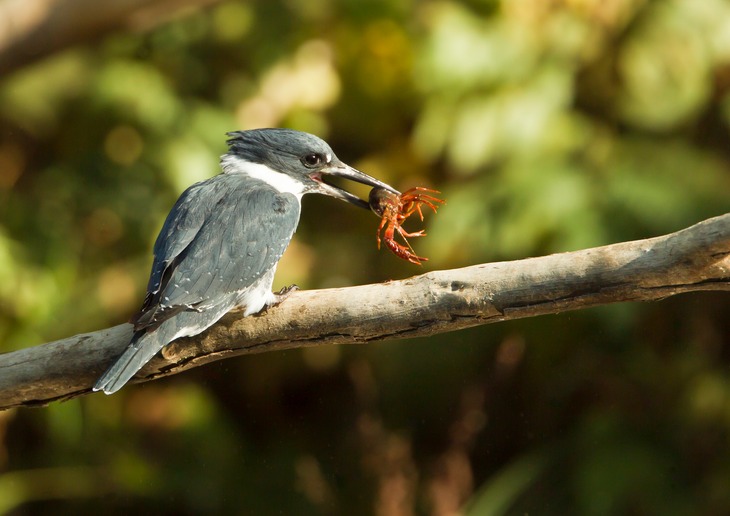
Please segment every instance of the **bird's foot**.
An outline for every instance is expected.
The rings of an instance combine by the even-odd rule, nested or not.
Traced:
[[[292,284],[292,285],[281,288],[275,295],[277,298],[277,303],[279,303],[289,296],[293,292],[300,290],[300,289],[296,284]]]
[[[277,292],[272,294],[271,300],[266,303],[259,313],[259,314],[263,314],[267,312],[271,308],[280,304],[293,293],[298,290],[300,290],[296,283],[289,286],[283,287]]]

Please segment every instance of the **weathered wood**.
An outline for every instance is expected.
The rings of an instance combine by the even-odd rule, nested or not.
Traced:
[[[377,340],[424,336],[495,322],[561,312],[617,302],[658,300],[684,292],[730,290],[730,213],[666,236],[523,260],[478,265],[459,269],[430,272],[404,280],[354,287],[295,292],[281,304],[260,315],[243,318],[233,311],[202,335],[176,340],[139,372],[134,381],[145,381],[176,373],[212,361],[244,354],[327,344],[365,343]],[[92,384],[127,344],[131,335],[131,325],[126,324],[0,355],[0,408],[40,405],[89,393]]]

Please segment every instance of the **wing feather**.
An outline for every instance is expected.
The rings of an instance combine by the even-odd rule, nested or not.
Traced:
[[[298,223],[301,205],[295,195],[279,192],[261,181],[254,185],[250,179],[230,174],[222,174],[207,181],[194,185],[184,192],[169,215],[155,244],[155,256],[147,296],[141,310],[133,319],[135,330],[155,327],[184,310],[200,310],[214,303],[216,299],[251,285],[279,261]]]

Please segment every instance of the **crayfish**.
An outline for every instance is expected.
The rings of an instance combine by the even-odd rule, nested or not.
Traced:
[[[369,204],[373,212],[382,218],[376,234],[378,250],[380,249],[381,237],[381,232],[383,233],[382,240],[387,248],[397,256],[412,263],[419,265],[429,258],[417,256],[406,238],[425,236],[425,229],[409,233],[402,228],[402,223],[412,215],[417,212],[422,222],[424,218],[421,207],[423,204],[436,212],[439,204],[443,204],[445,201],[428,194],[433,193],[438,195],[439,191],[421,187],[411,188],[400,195],[379,187],[374,187],[369,193]],[[395,239],[396,231],[400,236],[406,245],[399,244]]]

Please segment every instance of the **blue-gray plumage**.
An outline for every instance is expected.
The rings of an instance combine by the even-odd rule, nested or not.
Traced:
[[[241,307],[245,316],[255,313],[276,302],[277,297],[271,290],[275,269],[298,224],[301,206],[301,196],[307,193],[319,193],[339,198],[367,209],[368,203],[341,189],[323,182],[323,176],[332,175],[398,192],[391,187],[342,163],[324,141],[313,135],[286,129],[259,129],[229,133],[229,152],[221,158],[222,174],[189,187],[180,197],[168,216],[154,246],[154,259],[146,296],[141,309],[133,318],[134,334],[129,346],[95,384],[94,389],[110,394],[120,389],[164,346],[179,337],[196,335],[212,325],[231,309]]]

